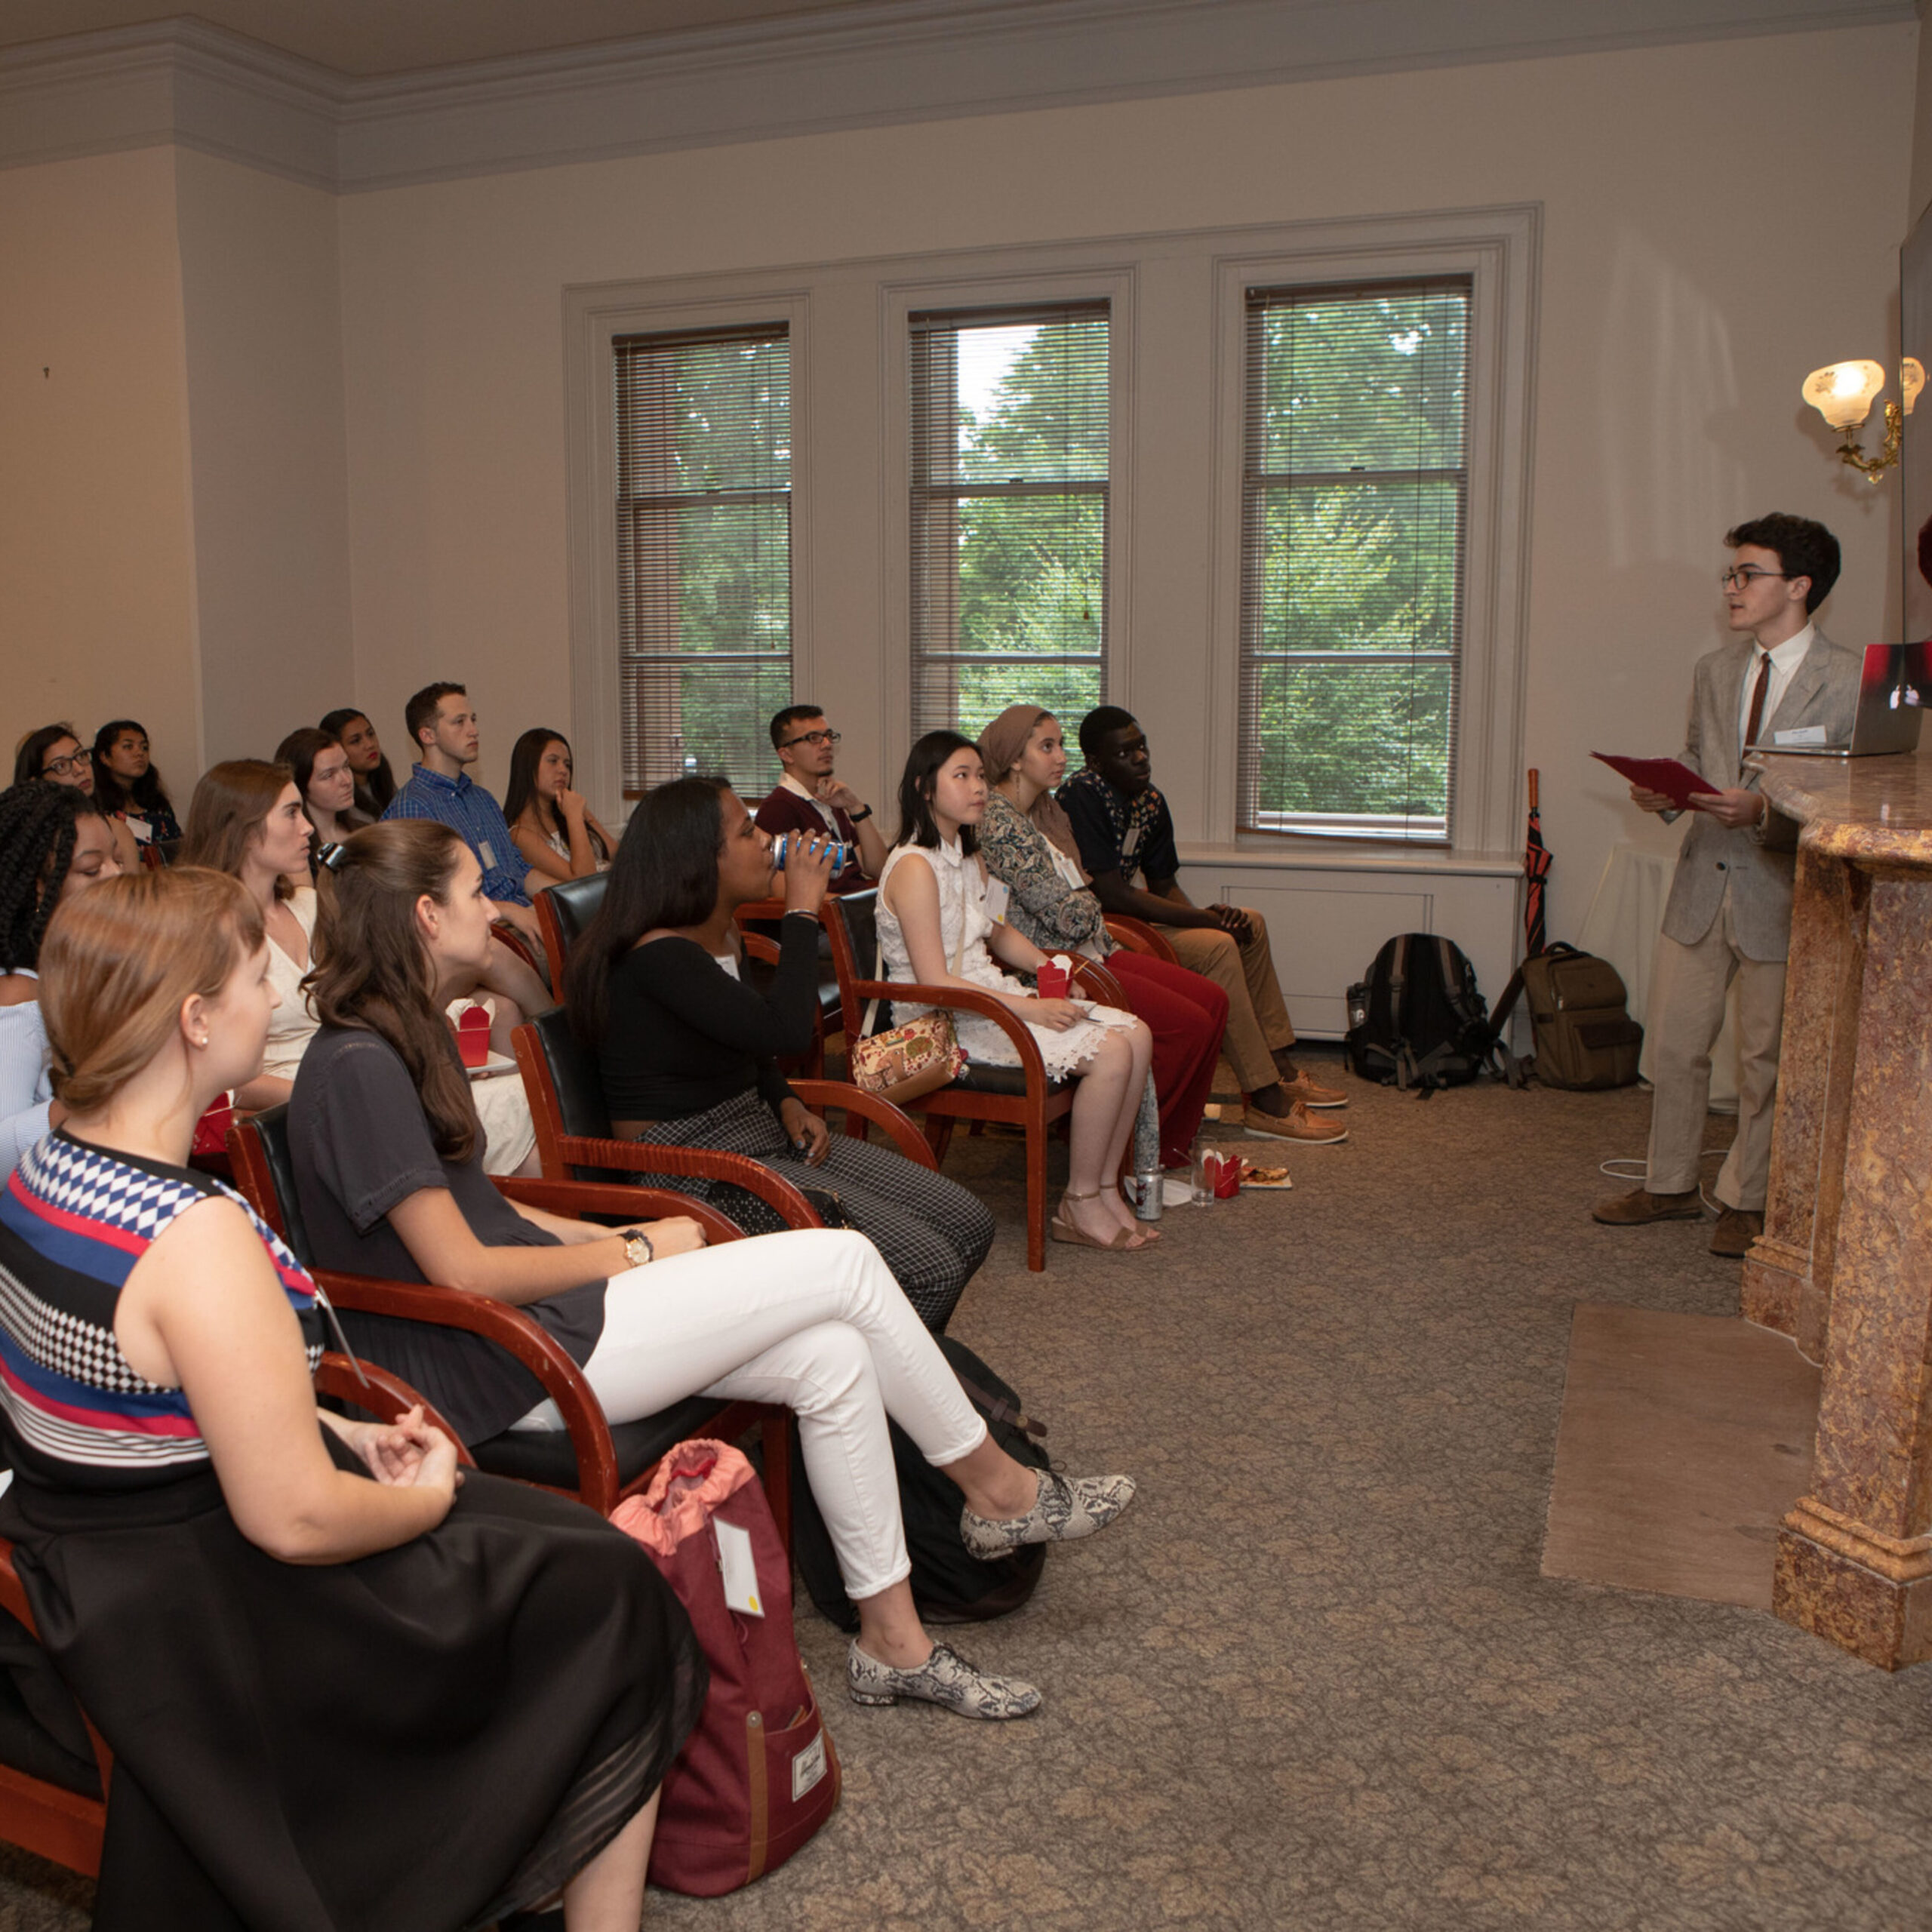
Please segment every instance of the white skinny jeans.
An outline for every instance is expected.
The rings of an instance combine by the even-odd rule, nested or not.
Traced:
[[[986,1438],[986,1428],[871,1241],[850,1230],[805,1229],[744,1239],[629,1269],[610,1280],[603,1330],[583,1371],[611,1422],[654,1414],[695,1393],[783,1404],[797,1414],[807,1473],[839,1562],[848,1594],[856,1600],[876,1595],[909,1574],[886,1417],[891,1415],[935,1466],[968,1455]],[[547,1398],[515,1426],[560,1429],[563,1419]]]

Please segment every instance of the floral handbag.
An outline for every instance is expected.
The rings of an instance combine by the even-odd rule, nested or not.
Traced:
[[[901,1104],[920,1098],[953,1081],[964,1068],[968,1057],[958,1045],[952,1019],[944,1011],[928,1014],[874,1036],[869,1030],[875,1019],[879,1001],[875,998],[868,1004],[863,1024],[866,1035],[848,1047],[848,1063],[851,1079],[859,1088]],[[878,980],[882,965],[882,945],[875,950],[873,978]],[[950,968],[956,976],[963,948],[955,950]]]

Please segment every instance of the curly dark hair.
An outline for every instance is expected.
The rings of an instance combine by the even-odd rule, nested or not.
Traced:
[[[1816,611],[1837,581],[1841,571],[1841,549],[1836,537],[1821,523],[1789,513],[1773,512],[1740,525],[1727,532],[1723,541],[1728,548],[1751,546],[1774,551],[1778,555],[1781,569],[1789,577],[1804,577],[1810,579],[1804,604],[1807,617]]]
[[[74,787],[36,778],[0,792],[0,972],[35,969],[42,942],[60,898],[60,888],[72,860],[80,819],[106,817],[95,799]]]

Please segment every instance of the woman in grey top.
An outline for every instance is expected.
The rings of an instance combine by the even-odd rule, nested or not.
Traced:
[[[848,1661],[851,1694],[863,1703],[918,1698],[982,1718],[1017,1718],[1038,1706],[1033,1687],[982,1673],[925,1635],[912,1602],[887,1419],[888,1413],[963,1493],[962,1539],[989,1558],[1022,1543],[1084,1536],[1105,1525],[1132,1497],[1131,1480],[1037,1476],[1000,1450],[870,1241],[852,1232],[813,1229],[749,1238],[709,1251],[700,1224],[681,1217],[617,1232],[509,1201],[481,1173],[477,1116],[441,1008],[454,978],[475,971],[490,943],[491,910],[478,860],[459,834],[435,821],[392,820],[358,832],[343,845],[334,904],[318,928],[313,995],[322,1026],[297,1072],[288,1123],[297,1192],[317,1266],[447,1284],[528,1309],[574,1357],[612,1422],[640,1420],[694,1394],[784,1404],[797,1412],[805,1466],[861,1624]],[[468,1441],[512,1426],[559,1427],[556,1409],[508,1356],[452,1329],[344,1316],[355,1347],[419,1387]]]

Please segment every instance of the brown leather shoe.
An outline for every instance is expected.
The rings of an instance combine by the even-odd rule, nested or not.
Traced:
[[[1656,1195],[1642,1188],[1599,1202],[1592,1209],[1592,1218],[1600,1223],[1619,1226],[1639,1226],[1669,1220],[1701,1219],[1703,1211],[1699,1192],[1694,1189],[1681,1192]]]
[[[1285,1115],[1270,1115],[1251,1103],[1246,1107],[1243,1124],[1249,1131],[1306,1144],[1334,1144],[1348,1139],[1347,1128],[1312,1115],[1304,1104],[1297,1101]]]
[[[1294,1079],[1284,1079],[1280,1084],[1289,1099],[1313,1109],[1342,1109],[1349,1105],[1349,1097],[1343,1091],[1330,1088],[1317,1083],[1306,1071],[1297,1071]]]
[[[1763,1212],[1727,1208],[1721,1211],[1709,1241],[1709,1250],[1713,1254],[1727,1258],[1742,1258],[1746,1255],[1753,1241],[1762,1233],[1764,1223]]]

